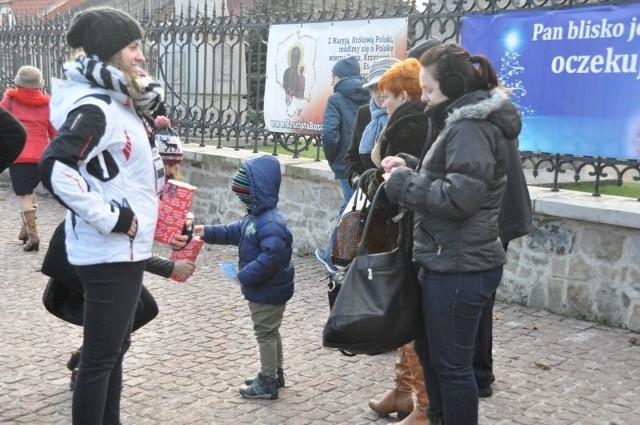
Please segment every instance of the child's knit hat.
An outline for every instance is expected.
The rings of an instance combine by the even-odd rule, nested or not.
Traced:
[[[169,118],[165,116],[159,116],[155,118],[155,143],[159,153],[165,163],[172,165],[182,163],[184,156],[180,139],[176,131],[171,127]]]
[[[245,165],[241,163],[239,171],[233,176],[231,187],[233,192],[238,196],[240,200],[244,205],[248,212],[250,211],[251,203],[252,198],[251,197],[250,186]]]

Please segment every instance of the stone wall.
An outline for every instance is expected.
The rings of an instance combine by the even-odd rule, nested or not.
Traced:
[[[313,254],[316,248],[326,249],[331,229],[336,224],[336,215],[341,203],[341,194],[338,182],[334,180],[326,162],[316,162],[312,160],[295,159],[285,156],[278,156],[282,166],[283,180],[281,185],[279,206],[284,213],[294,238],[294,254],[299,255]],[[185,164],[182,168],[186,181],[198,187],[192,210],[198,221],[206,223],[224,223],[241,218],[244,212],[237,198],[230,189],[231,181],[239,166],[241,159],[258,156],[247,150],[235,150],[231,148],[201,148],[189,147],[185,155]]]
[[[632,199],[609,197],[594,198],[589,194],[568,191],[552,192],[548,189],[530,186],[534,211],[535,230],[532,234],[511,242],[503,281],[497,295],[500,300],[547,310],[564,315],[640,331],[640,203]],[[340,189],[326,163],[280,156],[283,175],[280,204],[294,236],[294,252],[298,255],[313,255],[314,249],[326,247],[341,198]],[[237,199],[230,190],[230,182],[242,159],[258,155],[249,151],[188,146],[184,168],[185,180],[198,187],[193,213],[203,222],[218,223],[238,219],[243,215]]]
[[[588,194],[570,191],[551,192],[548,188],[529,186],[534,212],[535,229],[532,234],[511,242],[503,280],[497,294],[499,300],[547,310],[567,316],[640,331],[640,203],[634,199],[605,196],[597,198]],[[326,163],[280,156],[283,178],[279,205],[286,217],[294,237],[294,253],[299,256],[312,255],[316,248],[325,248],[341,201],[340,189]],[[192,210],[200,223],[223,223],[239,219],[244,215],[239,202],[230,189],[231,178],[235,174],[242,159],[259,155],[247,150],[236,150],[229,148],[197,147],[187,144],[183,168],[184,180],[198,187]],[[4,184],[8,184],[8,173],[4,172],[0,179]]]
[[[636,229],[559,218],[535,214],[535,231],[530,235],[510,244],[509,259],[502,284],[498,291],[498,298],[505,301],[548,310],[563,315],[631,329],[640,332],[640,232]]]

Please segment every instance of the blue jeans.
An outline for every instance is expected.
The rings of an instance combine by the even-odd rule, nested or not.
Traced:
[[[419,280],[422,287],[423,317],[425,325],[425,338],[417,338],[415,346],[423,366],[425,382],[430,403],[427,414],[434,423],[444,420],[444,425],[476,425],[478,421],[478,392],[472,367],[475,348],[475,340],[482,309],[496,290],[501,280],[503,267],[487,271],[468,273],[439,273],[421,269],[419,275]]]
[[[339,212],[339,217],[341,216],[345,208],[352,196],[354,192],[350,184],[347,179],[340,179],[337,181],[339,181],[343,195],[343,201],[340,207]]]
[[[130,338],[137,304],[140,297],[145,261],[129,263],[110,263],[76,267],[85,291],[84,332],[81,361],[73,395],[72,412],[73,424],[101,425],[120,425],[120,402],[122,387],[122,360],[130,345]]]
[[[339,209],[337,216],[337,220],[339,221],[342,215],[345,208],[352,196],[354,191],[353,190],[347,179],[338,179],[340,184],[343,195],[343,201]],[[336,232],[337,228],[335,226],[331,234],[328,246],[325,252],[325,261],[330,264],[332,264],[331,259],[331,253],[335,242]]]

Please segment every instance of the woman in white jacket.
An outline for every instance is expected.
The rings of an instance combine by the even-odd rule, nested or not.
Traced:
[[[134,312],[140,294],[145,263],[151,256],[158,209],[158,196],[164,185],[163,163],[149,135],[149,128],[142,116],[153,111],[161,100],[161,85],[149,78],[141,78],[140,66],[145,60],[141,49],[142,29],[129,15],[111,8],[97,8],[84,11],[75,16],[66,35],[69,47],[82,49],[84,53],[73,62],[65,64],[66,79],[53,94],[51,106],[52,121],[59,131],[43,155],[40,165],[44,186],[68,209],[65,226],[67,252],[70,263],[76,267],[85,291],[83,356],[74,390],[72,412],[73,424],[120,424],[119,409],[122,386],[122,359],[129,347]]]

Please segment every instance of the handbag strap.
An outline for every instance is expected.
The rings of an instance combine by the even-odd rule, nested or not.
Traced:
[[[386,182],[382,182],[377,189],[373,199],[369,206],[369,210],[362,233],[361,239],[358,245],[357,250],[357,256],[364,255],[368,255],[365,245],[366,238],[373,218],[376,204],[378,203],[386,185]]]

